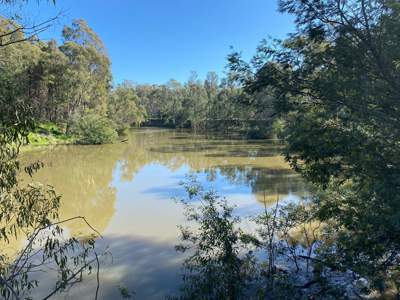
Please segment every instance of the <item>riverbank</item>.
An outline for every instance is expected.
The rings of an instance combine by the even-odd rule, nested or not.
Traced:
[[[79,137],[71,134],[66,134],[65,125],[60,125],[50,122],[45,122],[39,124],[28,136],[29,143],[25,144],[22,149],[27,150],[40,146],[65,145],[70,144],[89,144],[80,142]],[[199,134],[203,134],[207,136],[221,137],[233,139],[259,140],[266,139],[258,137],[256,138],[250,137],[245,133],[237,131],[233,131],[228,133],[220,132],[216,130],[208,132],[204,130],[195,130],[187,128],[175,129],[175,130],[185,132],[194,132]],[[168,126],[148,126],[145,125],[140,128],[156,128],[170,130],[175,128]],[[118,135],[123,139],[127,132],[124,130],[123,134]],[[267,139],[270,141],[279,141],[279,139]],[[118,142],[117,138],[114,142]]]
[[[42,146],[62,144],[72,144],[76,143],[76,138],[73,136],[65,134],[65,130],[60,126],[49,122],[44,123],[40,123],[33,131],[28,134],[29,143],[25,145],[24,144],[24,148],[35,146]]]
[[[188,121],[188,122],[181,124],[172,123],[171,121],[159,118],[149,118],[141,124],[145,127],[150,127],[174,129],[186,129],[205,134],[209,133],[214,134],[223,134],[225,135],[234,133],[248,139],[276,139],[283,128],[283,124],[281,120],[251,120],[234,118],[232,119],[210,119],[204,120],[196,124],[196,127]]]
[[[94,122],[90,122],[82,129],[76,133],[68,134],[66,132],[66,125],[62,124],[56,124],[51,122],[39,123],[28,135],[28,142],[23,147],[24,150],[41,146],[63,145],[72,144],[84,144],[88,145],[93,144],[97,145],[117,142],[119,136],[114,128],[110,128],[101,124],[97,124],[95,119]],[[125,134],[121,134],[122,138]]]

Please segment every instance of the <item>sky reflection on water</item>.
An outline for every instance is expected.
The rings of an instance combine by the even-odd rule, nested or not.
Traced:
[[[100,299],[113,299],[118,296],[118,285],[123,285],[136,292],[136,299],[163,299],[165,295],[173,293],[179,284],[179,274],[182,257],[173,250],[179,235],[177,225],[185,223],[181,205],[172,199],[185,197],[185,190],[180,184],[190,174],[194,174],[205,189],[214,189],[236,207],[235,213],[241,216],[250,216],[264,210],[264,201],[270,206],[277,198],[295,201],[308,193],[302,180],[292,172],[280,154],[281,147],[277,142],[235,140],[205,136],[186,132],[160,129],[141,129],[130,132],[128,142],[99,146],[60,146],[30,151],[24,154],[23,161],[41,160],[47,165],[34,176],[33,180],[53,185],[62,197],[60,215],[62,219],[79,215],[85,216],[91,225],[103,233],[104,239],[98,242],[98,247],[110,250],[113,259],[106,259],[102,265]],[[93,299],[94,281],[90,278],[69,293],[61,295],[61,299]],[[90,229],[80,223],[69,224],[67,230],[74,235],[90,235]]]

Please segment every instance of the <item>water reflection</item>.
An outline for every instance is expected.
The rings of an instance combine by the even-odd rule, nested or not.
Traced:
[[[44,162],[46,167],[42,169],[34,176],[33,180],[48,184],[54,186],[58,194],[62,195],[60,215],[61,220],[76,216],[83,216],[101,232],[107,228],[110,218],[115,214],[116,189],[111,184],[116,161],[120,155],[117,148],[109,147],[101,147],[83,146],[81,147],[58,147],[51,149],[36,151],[26,154],[23,158],[31,161],[36,160],[40,160]],[[82,235],[90,233],[90,229],[78,222],[73,222],[68,224],[68,228],[74,236],[78,234]]]
[[[58,146],[53,148],[39,149],[25,153],[23,157],[24,161],[42,160],[46,166],[34,176],[34,180],[53,185],[62,197],[62,203],[60,213],[61,219],[80,215],[86,217],[90,224],[100,231],[106,237],[99,243],[104,247],[109,246],[113,256],[113,262],[103,265],[103,282],[100,295],[104,299],[109,299],[117,291],[116,286],[122,282],[130,288],[135,290],[138,299],[162,299],[168,291],[172,293],[178,285],[181,258],[175,254],[173,247],[177,240],[178,232],[176,225],[184,222],[181,207],[171,200],[172,197],[183,196],[183,190],[179,184],[190,171],[196,173],[200,182],[208,188],[214,188],[227,197],[229,201],[237,206],[237,212],[242,215],[251,215],[263,209],[262,202],[273,203],[278,195],[282,198],[295,199],[306,194],[306,188],[301,179],[292,172],[287,164],[279,154],[282,146],[276,142],[235,140],[219,137],[208,137],[180,131],[153,129],[132,130],[127,142],[101,146]],[[89,234],[90,230],[84,224],[70,223],[66,229],[75,235]],[[78,289],[80,299],[92,299],[90,279],[87,284]]]

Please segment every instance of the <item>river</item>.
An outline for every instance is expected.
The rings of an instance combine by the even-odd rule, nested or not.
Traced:
[[[99,249],[107,249],[111,254],[102,263],[100,272],[101,278],[99,299],[119,299],[118,286],[123,286],[136,293],[135,299],[161,299],[175,292],[179,286],[183,255],[175,252],[174,245],[178,243],[179,232],[177,225],[186,224],[181,205],[173,199],[186,196],[181,183],[192,173],[206,189],[214,189],[236,207],[235,213],[243,217],[251,216],[261,211],[266,203],[270,205],[277,199],[295,201],[307,193],[305,185],[299,176],[294,173],[281,155],[282,145],[276,141],[260,141],[201,135],[185,131],[152,128],[131,130],[126,141],[109,145],[93,146],[59,146],[34,149],[23,154],[23,161],[41,160],[46,166],[33,176],[33,180],[52,185],[62,197],[60,213],[61,220],[76,216],[84,216],[104,237],[97,242]],[[67,294],[61,294],[58,299],[93,299],[95,284],[94,278],[88,278],[81,284],[76,286]],[[76,221],[68,224],[65,229],[68,234],[81,236],[91,234],[91,229],[82,222]],[[50,284],[51,280],[44,280],[44,284]]]

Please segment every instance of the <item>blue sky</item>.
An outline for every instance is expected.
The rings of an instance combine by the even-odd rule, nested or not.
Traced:
[[[25,12],[33,21],[43,19],[62,11],[63,15],[56,26],[45,33],[44,38],[59,37],[62,25],[78,18],[83,18],[97,32],[104,42],[112,62],[112,71],[115,82],[120,82],[125,79],[140,83],[163,83],[173,78],[184,82],[189,76],[191,71],[197,71],[202,79],[208,71],[214,71],[222,76],[230,46],[243,52],[244,58],[250,58],[261,39],[269,37],[283,38],[294,29],[292,17],[277,12],[277,0],[56,0],[56,6],[44,2],[38,5],[36,1],[31,1]]]

